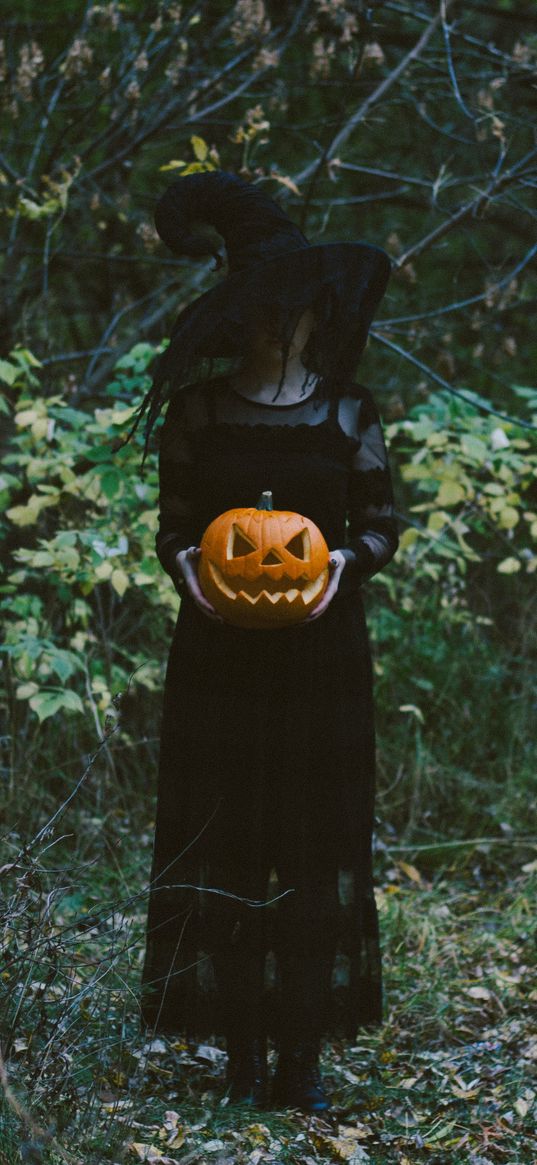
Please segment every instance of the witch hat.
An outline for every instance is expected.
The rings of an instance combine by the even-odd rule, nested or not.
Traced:
[[[285,351],[301,313],[311,306],[317,323],[308,346],[308,368],[336,386],[352,378],[356,364],[365,345],[370,324],[387,285],[391,267],[388,255],[380,248],[361,242],[311,244],[277,203],[257,186],[223,170],[190,174],[173,182],[156,205],[155,222],[159,235],[175,254],[193,257],[214,255],[217,267],[223,265],[214,232],[225,242],[229,272],[214,286],[181,311],[173,327],[169,346],[160,358],[148,402],[150,426],[163,401],[163,386],[168,380],[174,388],[184,385],[201,358],[236,358],[244,354],[250,328],[269,319],[272,332],[276,327]]]

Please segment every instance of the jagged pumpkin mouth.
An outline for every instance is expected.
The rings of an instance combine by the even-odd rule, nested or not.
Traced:
[[[280,601],[291,603],[300,596],[304,604],[310,604],[321,593],[326,579],[327,571],[323,570],[319,576],[313,580],[304,575],[289,581],[293,584],[286,590],[281,589],[282,579],[274,579],[269,576],[260,576],[247,582],[237,577],[235,589],[232,579],[225,579],[216,565],[209,560],[208,565],[213,581],[220,591],[232,600],[236,600],[239,596],[254,606],[264,596],[266,600],[275,605]]]

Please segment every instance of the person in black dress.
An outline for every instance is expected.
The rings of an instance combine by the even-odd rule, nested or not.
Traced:
[[[313,1112],[329,1107],[318,1066],[321,1036],[334,1029],[351,1038],[359,1025],[381,1019],[380,961],[371,862],[375,763],[371,661],[359,587],[389,562],[398,547],[390,475],[377,409],[369,392],[349,376],[387,277],[383,253],[356,243],[315,248],[283,234],[297,231],[275,203],[232,176],[215,174],[177,182],[158,204],[157,224],[164,240],[193,255],[208,247],[185,229],[185,199],[210,193],[205,215],[226,239],[232,274],[222,283],[181,314],[148,402],[150,423],[162,404],[164,382],[172,386],[160,443],[160,516],[156,553],[183,597],[166,675],[155,839],[143,985],[143,1020],[156,1031],[225,1034],[229,1056],[228,1081],[231,1100],[267,1104],[266,1034],[274,1034],[279,1052],[271,1101]],[[273,630],[245,630],[226,623],[202,595],[197,576],[199,545],[206,525],[228,508],[253,505],[270,488],[275,508],[302,512],[319,526],[330,548],[330,581],[318,606],[302,624]],[[227,354],[233,345],[233,371],[185,384],[185,356]],[[277,252],[267,255],[267,208],[277,221]],[[353,283],[353,319],[345,319],[344,273]],[[235,212],[236,195],[254,196],[253,212],[248,202]],[[233,240],[244,239],[233,271]],[[342,325],[354,326],[351,343]],[[227,220],[221,209],[229,194]]]

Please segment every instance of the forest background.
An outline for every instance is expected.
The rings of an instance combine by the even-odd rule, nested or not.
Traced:
[[[533,315],[537,302],[537,15],[531,2],[414,3],[349,0],[66,3],[23,0],[3,13],[0,64],[2,123],[0,158],[2,308],[2,666],[6,720],[2,731],[3,937],[1,1080],[5,1091],[0,1161],[323,1161],[420,1163],[535,1161],[533,1064],[537,1054],[526,1016],[537,995],[528,964],[535,857],[535,793],[531,719],[535,704],[537,484],[537,341]],[[395,561],[365,588],[376,678],[379,782],[376,862],[387,971],[387,1024],[351,1049],[335,1045],[326,1051],[340,1124],[232,1114],[220,1101],[223,1052],[143,1039],[138,1030],[137,995],[150,855],[163,669],[179,600],[155,559],[157,440],[141,476],[141,437],[119,448],[150,380],[150,367],[180,307],[216,280],[209,264],[174,260],[157,239],[151,209],[171,178],[213,166],[235,171],[278,199],[311,240],[364,239],[387,248],[395,271],[358,374],[376,395],[389,443],[403,543]]]

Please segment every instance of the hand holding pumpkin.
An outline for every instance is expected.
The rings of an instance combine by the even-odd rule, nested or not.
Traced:
[[[342,574],[347,561],[344,553],[340,550],[334,550],[330,555],[328,564],[329,574],[329,580],[325,590],[320,600],[310,614],[303,620],[303,624],[307,624],[317,619],[324,613],[337,592]]]
[[[205,596],[200,586],[198,578],[198,567],[201,549],[193,546],[178,553],[176,557],[178,568],[184,579],[186,588],[197,606],[206,616],[219,623],[224,622],[223,618],[217,613],[215,609]]]

